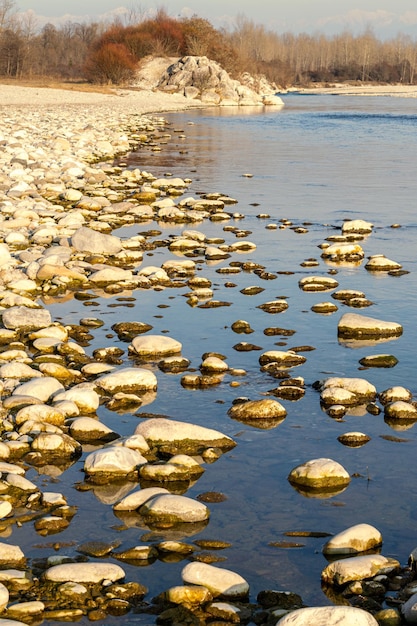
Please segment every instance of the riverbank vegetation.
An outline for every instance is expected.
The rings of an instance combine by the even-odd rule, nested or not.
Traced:
[[[39,28],[34,13],[18,13],[15,0],[0,0],[0,78],[17,80],[46,78],[64,81],[85,81],[98,84],[121,84],[131,82],[142,58],[150,56],[165,56],[204,55],[221,64],[236,79],[242,72],[265,75],[267,79],[282,87],[329,83],[386,83],[410,85],[417,83],[417,40],[403,33],[390,40],[379,40],[369,28],[358,36],[348,31],[329,37],[322,34],[307,34],[277,33],[242,16],[238,16],[233,27],[227,30],[217,29],[207,20],[196,16],[188,18],[173,18],[163,9],[158,9],[152,19],[133,9],[124,18],[109,23],[99,22],[77,23],[68,21],[59,26],[48,23]]]

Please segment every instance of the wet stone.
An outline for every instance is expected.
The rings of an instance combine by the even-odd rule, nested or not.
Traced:
[[[363,523],[348,528],[329,539],[323,547],[323,554],[329,555],[332,554],[355,554],[379,547],[382,543],[382,535],[375,527],[365,523]]]
[[[373,318],[366,317],[358,314],[348,313],[343,315],[338,324],[338,336],[344,338],[352,338],[356,339],[367,338],[392,337],[397,337],[402,334],[403,330],[400,324],[393,322],[388,322]]]
[[[362,366],[367,367],[372,367],[391,368],[398,364],[398,360],[395,356],[388,354],[380,354],[378,355],[372,355],[366,356],[360,359],[359,362]]]
[[[234,405],[228,410],[228,414],[232,419],[236,419],[240,421],[263,419],[281,420],[285,418],[287,413],[285,408],[277,401],[269,399],[265,399],[261,400],[242,402]]]
[[[298,485],[307,489],[328,490],[336,489],[346,486],[350,483],[350,477],[348,473],[340,463],[328,458],[318,458],[307,462],[294,468],[289,474],[288,479],[291,484]]]
[[[131,341],[138,335],[148,332],[154,327],[149,324],[144,322],[120,322],[113,325],[112,328],[116,333],[121,341]]]
[[[230,570],[216,567],[208,564],[198,563],[191,563],[182,570],[182,578],[185,583],[202,585],[208,589],[214,597],[241,598],[245,598],[249,592],[249,584],[238,574]]]
[[[276,300],[267,302],[256,307],[266,312],[271,314],[275,314],[280,313],[288,309],[288,304],[285,300],[279,299],[281,300]]]
[[[343,434],[338,437],[338,441],[344,445],[351,447],[359,447],[369,442],[371,437],[363,433],[359,432],[349,432]]]

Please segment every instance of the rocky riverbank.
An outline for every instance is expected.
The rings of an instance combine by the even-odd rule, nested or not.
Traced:
[[[212,298],[211,282],[196,273],[195,252],[205,261],[228,257],[232,252],[257,248],[245,236],[230,245],[207,238],[194,227],[205,220],[222,223],[240,215],[234,208],[236,200],[215,191],[193,198],[186,195],[190,180],[170,177],[158,179],[149,172],[112,165],[114,158],[141,146],[160,151],[169,129],[162,118],[140,113],[189,107],[189,99],[158,93],[117,95],[35,92],[13,87],[5,98],[0,128],[0,303],[1,469],[0,527],[8,540],[0,544],[0,624],[37,623],[41,620],[94,620],[131,613],[150,613],[161,624],[251,623],[262,624],[353,624],[362,625],[413,623],[416,603],[415,558],[411,554],[409,564],[378,554],[383,538],[373,526],[354,527],[327,543],[326,552],[340,557],[323,570],[322,583],[331,602],[353,606],[304,607],[300,594],[267,589],[252,600],[248,583],[237,573],[215,565],[216,557],[206,552],[228,547],[224,544],[170,539],[120,550],[118,542],[83,541],[81,528],[77,549],[60,553],[58,540],[47,559],[30,559],[13,540],[13,527],[32,523],[40,536],[58,535],[77,519],[77,506],[58,491],[46,491],[25,476],[29,469],[47,464],[62,472],[84,453],[83,446],[94,445],[95,450],[85,456],[83,489],[127,478],[139,487],[113,503],[114,514],[127,525],[162,530],[187,527],[186,538],[206,527],[210,519],[210,493],[203,502],[169,490],[180,482],[185,490],[213,463],[237,444],[222,432],[160,417],[141,421],[135,431],[125,437],[101,423],[97,413],[101,405],[110,411],[138,407],[159,390],[154,371],[182,373],[181,385],[199,388],[218,385],[226,371],[233,385],[244,372],[230,368],[217,352],[205,354],[199,372],[189,372],[189,362],[181,354],[181,343],[171,337],[151,334],[152,326],[122,320],[112,329],[126,344],[133,366],[122,365],[120,350],[106,343],[89,355],[85,347],[91,330],[103,324],[99,318],[85,317],[77,324],[65,325],[51,317],[45,300],[68,293],[88,303],[99,297],[187,286],[190,304],[205,302],[214,308],[223,304]],[[186,561],[178,584],[152,599],[143,585],[126,579],[123,562],[143,565],[168,558]],[[349,379],[333,379],[322,385],[323,400],[333,407],[376,401],[376,391]],[[349,481],[341,467],[341,481],[335,480],[335,465],[328,459],[316,459],[313,483],[299,467],[291,479],[303,489],[338,489]],[[147,222],[184,224],[181,236],[154,243],[152,234],[119,238],[112,233],[118,227]],[[278,400],[245,401],[234,404],[241,420],[283,420],[286,412]],[[144,253],[159,245],[171,250],[173,258],[158,266],[143,265]],[[280,367],[282,359],[302,359],[293,352],[275,351],[261,355],[262,368]],[[401,333],[403,329],[373,319],[372,334]],[[408,404],[408,419],[413,408],[409,394],[398,389],[390,394],[390,402]],[[349,322],[349,338],[363,332],[363,317]],[[268,310],[282,310],[288,303],[278,300],[264,304]],[[289,393],[303,393],[302,379],[294,379]],[[322,280],[316,278],[314,289],[322,289]],[[347,250],[331,252],[342,259]],[[361,247],[355,243],[353,252],[356,259]],[[322,474],[317,488],[317,466]]]

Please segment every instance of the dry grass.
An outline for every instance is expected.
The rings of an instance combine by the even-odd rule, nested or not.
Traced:
[[[96,85],[81,81],[65,81],[49,77],[39,77],[15,79],[4,77],[0,77],[0,84],[7,85],[11,85],[19,87],[47,88],[52,89],[59,89],[82,92],[109,94],[115,93],[115,89],[111,86],[107,85]]]

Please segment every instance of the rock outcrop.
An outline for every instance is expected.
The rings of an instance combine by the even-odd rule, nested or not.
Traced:
[[[240,81],[231,78],[227,72],[218,63],[203,56],[185,56],[170,63],[159,76],[159,80],[155,81],[157,72],[161,72],[162,66],[158,59],[153,59],[142,65],[141,69],[138,74],[137,85],[141,86],[145,82],[149,88],[149,76],[153,76],[154,87],[164,92],[181,94],[193,100],[197,99],[209,105],[234,106],[256,106],[261,105],[282,108],[284,104],[281,98],[275,95],[277,88],[262,77],[254,77],[247,73],[242,74]]]

